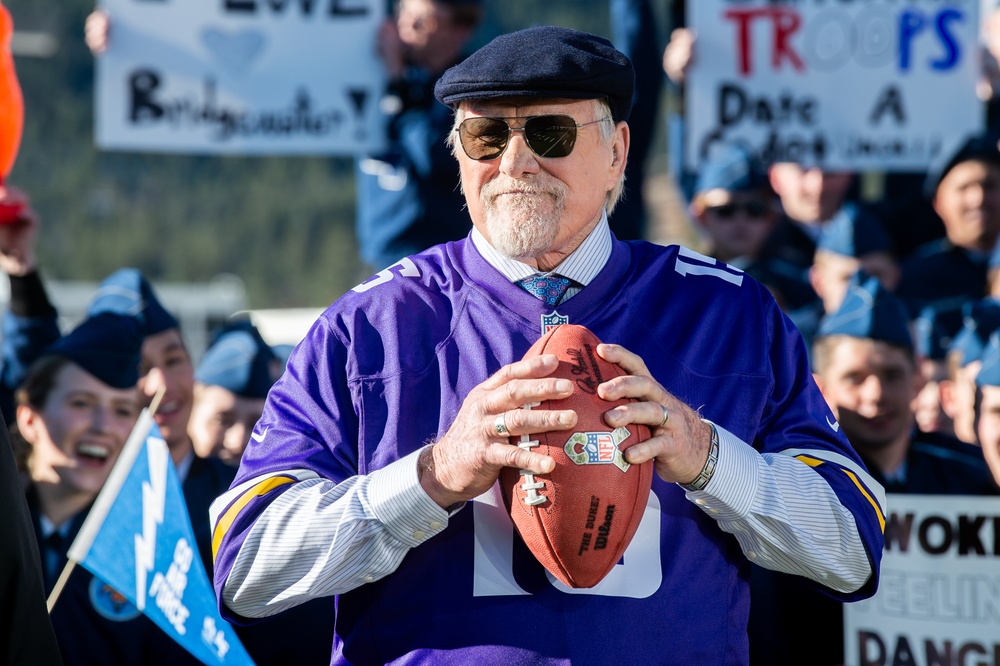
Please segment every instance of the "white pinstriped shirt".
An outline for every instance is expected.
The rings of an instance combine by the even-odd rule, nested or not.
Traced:
[[[354,477],[337,484],[308,471],[293,472],[300,481],[271,503],[250,530],[226,582],[223,595],[227,605],[242,616],[263,618],[314,597],[342,593],[391,574],[409,551],[446,528],[450,514],[435,504],[421,488],[417,474],[418,451],[367,475]],[[836,453],[811,450],[763,454],[718,425],[719,455],[714,475],[702,491],[686,492],[686,497],[715,520],[721,529],[734,535],[747,558],[761,566],[809,578],[841,592],[857,591],[873,573],[853,518],[823,478],[794,456],[805,452],[851,470],[878,494],[874,499],[884,515],[885,499],[880,486],[856,463]],[[581,284],[564,298],[570,298],[594,278],[610,257],[612,241],[606,217],[577,249],[554,271]],[[499,255],[475,229],[471,238],[485,259],[512,281],[535,274],[534,268]],[[267,477],[259,477],[246,482],[218,499],[212,508],[213,527],[230,501]]]

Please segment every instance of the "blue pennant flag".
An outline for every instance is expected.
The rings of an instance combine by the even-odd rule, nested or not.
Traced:
[[[253,664],[231,626],[218,615],[215,595],[198,553],[180,482],[166,446],[148,410],[144,409],[116,464],[68,553],[69,559],[80,564],[119,592],[187,650],[206,664],[235,665]]]

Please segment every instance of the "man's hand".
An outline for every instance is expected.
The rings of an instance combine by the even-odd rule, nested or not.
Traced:
[[[670,79],[676,84],[683,84],[689,68],[693,61],[695,36],[694,31],[689,28],[678,28],[672,31],[670,40],[665,49],[663,57],[663,69]]]
[[[0,269],[9,275],[21,277],[35,270],[37,264],[35,250],[37,238],[38,224],[37,216],[30,206],[30,202],[26,194],[16,188],[0,186],[0,204],[23,204],[23,211],[14,223],[0,225]]]
[[[553,458],[511,445],[508,437],[544,432],[570,430],[577,422],[577,414],[571,410],[521,409],[526,404],[565,398],[573,393],[573,383],[568,380],[547,377],[558,368],[558,358],[550,353],[504,366],[494,375],[471,391],[464,401],[454,422],[443,437],[420,456],[419,470],[421,486],[437,504],[445,508],[481,495],[491,487],[504,467],[524,469],[540,474],[553,471],[555,464]],[[496,425],[499,414],[504,414],[504,422],[510,434],[497,434]]]
[[[85,42],[93,55],[100,55],[106,51],[109,43],[110,21],[108,13],[102,9],[97,9],[88,16],[85,23]]]
[[[650,425],[653,437],[626,449],[625,457],[629,463],[638,464],[654,459],[657,472],[664,481],[686,484],[696,480],[707,460],[711,441],[711,427],[701,419],[695,411],[672,395],[652,377],[642,359],[618,345],[602,344],[597,348],[598,355],[605,360],[618,365],[630,374],[609,380],[598,387],[598,395],[605,400],[634,399],[639,401],[617,407],[605,413],[605,420],[610,427],[619,427],[634,423]],[[664,422],[665,414],[670,416]]]

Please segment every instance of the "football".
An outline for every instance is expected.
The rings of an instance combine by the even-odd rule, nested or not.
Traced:
[[[525,359],[550,352],[559,358],[559,368],[550,376],[572,380],[575,386],[572,396],[523,407],[527,409],[573,409],[579,417],[574,430],[511,437],[511,444],[552,456],[556,468],[549,474],[535,474],[513,468],[504,469],[500,477],[501,492],[515,528],[535,558],[557,579],[572,588],[588,588],[597,585],[621,559],[643,516],[652,482],[653,461],[631,466],[622,455],[627,448],[650,437],[649,427],[635,424],[613,430],[601,418],[605,412],[628,401],[606,401],[597,396],[597,385],[626,372],[597,356],[596,348],[600,341],[588,328],[576,325],[558,325],[543,336],[526,352]]]

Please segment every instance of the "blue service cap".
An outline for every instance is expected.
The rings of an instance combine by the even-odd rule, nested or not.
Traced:
[[[980,359],[991,334],[1000,328],[1000,302],[991,298],[985,298],[963,307],[963,327],[954,337],[948,351],[961,353],[961,367]]]
[[[765,187],[767,180],[765,172],[744,147],[733,144],[726,144],[713,150],[700,168],[694,191],[696,193],[702,193],[717,189],[735,192],[757,191]]]
[[[945,307],[927,306],[922,308],[913,321],[916,346],[916,351],[923,357],[934,360],[944,360],[954,338],[963,327],[963,314],[960,307]]]
[[[817,244],[817,249],[847,257],[860,258],[875,253],[891,253],[892,243],[890,237],[877,219],[852,202],[846,202],[833,218],[823,225]]]
[[[500,35],[445,72],[435,85],[434,94],[439,101],[451,107],[457,107],[461,101],[507,98],[511,97],[589,99],[607,98],[615,122],[627,119],[632,107],[635,79],[632,63],[606,39],[576,30],[551,26],[540,26]]]
[[[107,385],[120,390],[135,387],[138,381],[142,339],[139,323],[133,317],[105,312],[87,318],[69,333],[58,340],[45,350],[46,355],[57,355],[67,358]]]
[[[219,386],[243,397],[264,399],[276,379],[278,360],[270,346],[264,341],[256,327],[249,322],[239,322],[226,325],[205,353],[195,372],[196,381],[209,385]]]
[[[932,199],[936,194],[939,184],[954,167],[964,162],[971,161],[982,161],[1000,166],[1000,149],[997,144],[1000,137],[995,131],[966,137],[953,151],[944,154],[932,165],[927,174],[924,188],[927,198]]]
[[[976,378],[976,384],[979,386],[991,386],[1000,387],[1000,334],[996,331],[990,335],[987,344],[982,354],[982,366]]]
[[[87,309],[87,315],[91,316],[104,312],[108,312],[135,318],[139,322],[141,331],[144,336],[154,335],[172,328],[180,328],[177,319],[164,308],[157,298],[150,284],[137,268],[123,268],[106,277],[99,286]]]
[[[876,340],[902,347],[913,349],[913,342],[909,327],[909,319],[905,306],[901,300],[890,292],[875,278],[860,272],[851,281],[842,304],[838,310],[823,317],[820,322],[816,337],[839,335]]]

